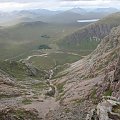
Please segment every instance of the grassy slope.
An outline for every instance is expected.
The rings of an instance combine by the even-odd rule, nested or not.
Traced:
[[[72,55],[67,53],[52,53],[50,54],[46,57],[34,57],[29,60],[31,62],[33,62],[31,63],[41,69],[49,70],[55,67],[55,66],[67,64],[65,63],[71,63],[80,59],[81,57],[76,55]]]
[[[62,25],[58,24],[49,24],[40,22],[37,22],[33,23],[23,23],[15,26],[0,30],[0,53],[1,59],[10,58],[14,56],[17,56],[24,53],[25,52],[27,52],[31,50],[38,49],[39,45],[44,44],[49,44],[53,48],[57,48],[56,44],[56,40],[57,41],[68,34],[69,34],[77,29],[81,26],[82,26],[81,24],[77,25],[79,24]],[[50,36],[47,38],[41,37],[45,35]]]
[[[46,75],[47,75],[44,71],[38,70],[36,68],[36,75],[33,75],[32,73],[32,69],[34,72],[35,68],[33,68],[35,67],[31,68],[27,66],[26,65],[26,64],[19,62],[11,61],[13,62],[5,61],[0,61],[0,70],[1,70],[13,77],[17,79],[18,80],[23,80],[28,77],[37,78],[42,80],[45,76]]]

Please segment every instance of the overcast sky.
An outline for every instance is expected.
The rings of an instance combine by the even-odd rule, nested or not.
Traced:
[[[74,7],[89,8],[104,7],[111,7],[120,8],[120,0],[0,0],[0,10],[5,11],[19,10],[24,9],[36,9],[41,8],[53,10],[64,9],[68,9]]]

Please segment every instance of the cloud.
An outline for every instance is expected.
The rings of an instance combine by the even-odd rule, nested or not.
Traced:
[[[51,1],[49,2],[60,1],[58,0],[0,0],[0,2],[5,2],[3,3],[7,2],[11,2],[24,3],[37,2],[41,2],[45,1],[46,2]]]
[[[34,9],[38,8],[53,9],[51,10],[58,9],[68,9],[74,7],[90,8],[103,7],[113,7],[120,8],[120,0],[114,0],[116,1],[108,0],[0,0],[0,10],[7,11],[17,10],[26,9]],[[37,1],[37,5],[36,3]]]
[[[46,1],[44,2],[48,1],[47,2],[51,1],[49,2],[60,1],[69,1],[67,2],[72,1],[74,1],[72,2],[77,1],[114,1],[112,2],[116,1],[120,1],[120,0],[113,0],[115,1],[111,0],[0,0],[0,2],[11,2],[24,3],[37,2],[41,2]]]

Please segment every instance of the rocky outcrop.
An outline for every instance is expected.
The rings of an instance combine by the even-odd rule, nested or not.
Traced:
[[[120,57],[116,66],[116,69],[114,75],[114,80],[112,81],[117,82],[119,82],[120,80]]]
[[[14,78],[12,78],[6,74],[0,73],[0,100],[5,98],[16,97],[20,96],[21,94],[20,90],[17,88],[17,85]],[[1,107],[1,102],[0,105]]]
[[[40,120],[39,116],[38,118],[38,113],[35,109],[31,110],[27,110],[22,108],[12,108],[6,107],[8,108],[0,109],[0,120]]]
[[[52,120],[52,118],[57,119],[60,115],[59,119],[62,120],[66,120],[70,119],[75,120],[85,120],[85,116],[89,113],[89,110],[95,107],[100,102],[99,106],[101,111],[101,105],[103,106],[101,102],[103,96],[114,96],[118,101],[120,96],[119,89],[119,79],[118,81],[119,75],[119,59],[118,61],[120,50],[120,26],[119,26],[112,29],[108,36],[105,37],[94,51],[89,55],[83,59],[74,63],[67,69],[60,74],[63,74],[62,77],[57,79],[54,84],[57,85],[63,84],[61,88],[63,92],[59,93],[57,98],[59,99],[61,105],[60,106],[57,110],[50,112],[48,120]],[[99,120],[99,118],[98,114],[95,109],[93,112],[95,118],[90,120],[98,119]],[[69,109],[67,114],[64,113],[64,109]],[[110,111],[109,112],[111,117],[114,117]],[[79,113],[75,112],[76,110],[77,112],[79,107],[80,108]],[[108,110],[109,106],[105,111]],[[72,105],[75,104],[77,105]],[[73,115],[74,112],[74,117]],[[82,118],[80,117],[83,116]]]
[[[120,60],[119,58],[118,61],[116,64],[115,68],[114,69],[109,71],[110,70],[105,71],[105,76],[103,80],[100,84],[97,85],[95,91],[96,89],[96,97],[100,99],[100,97],[101,99],[103,95],[108,96],[113,96],[120,100],[120,88],[119,90],[120,86],[120,76],[119,78],[120,73],[119,75],[120,69],[120,62],[119,64]]]
[[[120,57],[117,63],[116,68],[116,69],[114,73],[113,83],[112,81],[111,86],[113,92],[112,95],[116,97],[120,100]]]
[[[91,113],[87,116],[86,120],[119,120],[120,118],[120,57],[118,57],[120,52],[119,51],[119,49],[115,53],[115,49],[119,48],[120,47],[120,27],[117,28],[115,28],[112,30],[112,34],[111,34],[107,37],[102,42],[94,52],[93,54],[97,53],[102,55],[102,54],[106,52],[111,52],[112,50],[113,54],[114,54],[118,53],[119,54],[115,57],[118,59],[113,59],[108,62],[110,62],[115,66],[111,70],[109,66],[106,67],[104,80],[97,86],[96,91],[96,95],[99,100],[104,94],[105,96],[102,102],[97,105],[96,109],[91,110]],[[107,45],[108,46],[104,46],[104,49],[102,49],[103,45],[108,38],[108,41],[106,41]],[[112,96],[111,97],[107,97],[108,96]]]
[[[16,85],[15,84],[15,82],[13,78],[10,78],[10,76],[0,73],[0,84],[4,84],[12,86]]]
[[[111,97],[110,96],[108,100],[108,98],[104,98],[102,102],[98,104],[96,108],[92,110],[91,109],[91,113],[87,115],[86,120],[120,120],[120,102],[117,101],[117,99]]]

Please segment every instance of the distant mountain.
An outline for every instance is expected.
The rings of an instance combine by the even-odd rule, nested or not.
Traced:
[[[111,13],[113,13],[117,11],[120,11],[114,8],[98,8],[90,12],[89,10],[89,12],[84,9],[80,8],[72,8],[72,9],[65,11],[53,11],[45,9],[35,9],[25,10],[9,12],[10,13],[6,12],[0,12],[0,25],[4,25],[2,26],[9,25],[13,25],[23,22],[29,22],[40,21],[52,23],[65,23],[63,24],[70,23],[74,23],[78,21],[76,20],[93,19],[99,19],[104,17]]]
[[[76,23],[77,21],[78,20],[84,18],[83,15],[69,11],[65,11],[65,12],[60,13],[53,16],[48,19],[47,22],[58,23]]]
[[[113,13],[118,12],[119,12],[119,10],[115,8],[98,8],[91,11],[87,11],[84,15],[84,18],[87,19],[100,19],[105,17]]]
[[[93,11],[93,12],[102,13],[112,13],[120,11],[119,10],[115,8],[110,8],[112,7],[108,8],[98,8],[94,10]]]
[[[79,8],[73,8],[68,11],[80,14],[85,14],[87,11],[85,9]]]
[[[62,11],[52,11],[44,9],[32,9],[34,10],[29,10],[15,11],[7,13],[8,12],[0,12],[0,25],[6,26],[6,25],[10,26],[8,25],[13,25],[18,24],[22,22],[27,22],[40,21],[44,21],[50,17],[55,15],[61,12]]]
[[[112,13],[114,13],[120,10],[116,9],[117,8],[98,8],[90,12],[91,11],[86,11],[85,9],[79,8],[72,8],[72,9],[65,11],[56,11],[59,13],[52,15],[54,16],[50,16],[44,19],[42,19],[42,21],[52,23],[74,23],[78,21],[76,20],[81,20],[88,19],[86,20],[91,19],[100,19]]]
[[[35,9],[31,10],[23,10],[17,13],[22,14],[28,14],[35,15],[46,16],[50,16],[60,13],[62,11],[52,11],[45,9]]]

